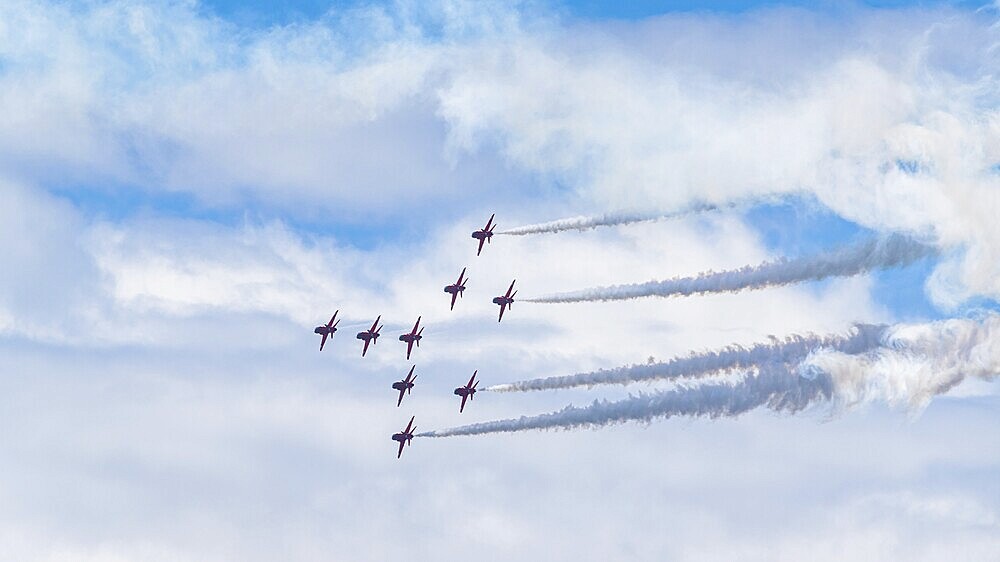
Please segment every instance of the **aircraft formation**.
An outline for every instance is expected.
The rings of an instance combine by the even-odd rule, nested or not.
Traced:
[[[356,334],[356,338],[364,343],[360,354],[365,357],[371,347],[375,347],[381,330],[385,325],[380,325],[381,315],[379,315],[369,328]],[[419,316],[410,331],[399,335],[398,340],[406,344],[406,359],[408,362],[415,347],[419,348],[424,328],[420,326],[422,316]],[[475,396],[479,382],[477,369],[465,385],[455,388],[454,395],[461,397],[459,412],[463,413],[467,402]],[[391,388],[398,392],[397,407],[401,406],[404,396],[411,394],[417,377],[414,364],[404,379],[391,384]],[[450,294],[450,310],[454,310],[457,299],[463,296],[469,278],[465,276],[467,268],[463,268],[456,282],[444,287],[444,292]],[[326,324],[314,327],[314,333],[322,336],[319,348],[322,352],[329,339],[333,338],[337,331],[339,308]],[[477,257],[481,254],[484,244],[490,243],[495,227],[495,214],[490,216],[484,228],[472,232],[472,238],[478,240]],[[398,442],[397,458],[400,458],[405,446],[410,444],[416,430],[414,424],[415,416],[412,416],[408,424],[401,432],[393,434],[391,440]],[[514,289],[515,279],[504,294],[493,298],[492,302],[500,307],[498,321],[501,322],[505,311],[511,308],[517,293]]]

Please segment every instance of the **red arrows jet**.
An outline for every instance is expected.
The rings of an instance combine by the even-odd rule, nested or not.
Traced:
[[[494,212],[491,216],[486,225],[483,229],[473,232],[471,236],[479,241],[477,253],[477,256],[480,255],[484,242],[490,242],[493,235],[493,230],[496,226],[492,224],[495,214]]]
[[[455,389],[454,394],[462,397],[460,408],[460,413],[464,411],[464,407],[467,399],[472,399],[477,390],[478,383],[475,379],[478,371],[476,370],[466,385]]]
[[[514,301],[514,297],[517,293],[517,291],[512,292],[516,278],[511,284],[505,295],[499,296],[492,299],[492,302],[500,306],[500,310],[498,322],[501,322],[505,309],[509,307],[512,308],[512,304]]]
[[[444,292],[451,294],[451,310],[453,310],[457,297],[462,296],[466,287],[465,284],[469,279],[463,279],[466,269],[464,267],[456,283],[445,287]]]
[[[378,326],[380,315],[379,315],[373,324],[372,327],[365,331],[359,332],[356,336],[356,338],[365,342],[362,355],[364,357],[370,344],[373,345],[377,343],[377,339],[380,335],[380,331],[383,326]]]
[[[339,324],[339,320],[335,323],[334,321],[339,311],[338,309],[331,318],[328,324],[316,327],[314,333],[322,335],[321,344],[319,349],[322,351],[326,342],[328,337],[332,337],[337,330],[337,324]]]
[[[405,393],[409,394],[414,386],[414,382],[417,377],[414,373],[415,366],[412,366],[407,376],[403,380],[392,383],[392,388],[399,391],[399,395],[397,403],[397,407],[399,407]]]
[[[411,427],[415,417],[412,417],[406,428],[402,432],[393,434],[391,438],[395,441],[399,442],[399,446],[397,455],[397,459],[400,458],[404,445],[409,444],[413,437],[416,427]]]
[[[417,330],[421,317],[418,316],[418,318],[411,332],[399,336],[399,341],[407,342],[407,350],[406,359],[409,360],[414,343],[419,347],[419,343],[422,338],[422,334],[423,328],[420,328],[419,333]]]

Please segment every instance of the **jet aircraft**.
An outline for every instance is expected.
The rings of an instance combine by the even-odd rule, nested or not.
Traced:
[[[500,322],[506,308],[511,307],[514,301],[514,297],[517,293],[517,291],[512,292],[516,278],[511,284],[505,295],[499,296],[492,299],[492,302],[500,306],[500,310],[498,322]]]
[[[497,226],[492,224],[495,214],[492,214],[484,228],[473,232],[471,236],[479,241],[477,252],[477,256],[480,255],[484,242],[490,242],[493,235],[493,229]]]
[[[326,325],[319,326],[314,329],[314,333],[323,335],[322,336],[320,347],[320,351],[322,351],[326,342],[328,337],[332,337],[337,330],[337,324],[339,324],[339,320],[334,322],[339,311],[337,310]]]
[[[419,347],[419,343],[422,338],[422,334],[423,328],[420,328],[419,333],[417,330],[421,317],[418,316],[418,318],[411,332],[400,335],[399,340],[407,343],[407,348],[406,359],[409,360],[414,343]]]
[[[475,381],[476,376],[478,371],[476,370],[466,385],[455,389],[454,394],[462,397],[460,408],[460,413],[464,411],[464,407],[466,403],[467,399],[472,399],[474,395],[477,391],[478,381]]]
[[[410,394],[415,383],[414,382],[417,377],[414,373],[415,366],[412,366],[407,376],[403,380],[395,382],[391,385],[393,389],[399,391],[399,395],[397,403],[397,407],[399,407],[405,393]]]
[[[410,418],[411,419],[406,428],[399,433],[392,434],[392,440],[399,442],[399,446],[397,454],[397,459],[400,458],[404,445],[409,444],[413,437],[417,427],[411,427],[414,421],[415,416]]]
[[[364,357],[368,349],[370,344],[373,345],[377,343],[377,339],[380,335],[381,326],[377,326],[380,320],[380,314],[369,330],[359,332],[356,336],[357,339],[364,341],[364,345],[362,355]]]
[[[464,267],[456,283],[448,286],[444,287],[444,292],[451,294],[451,302],[450,309],[453,310],[457,297],[462,296],[466,287],[465,284],[468,280],[467,278],[463,280],[466,269]]]

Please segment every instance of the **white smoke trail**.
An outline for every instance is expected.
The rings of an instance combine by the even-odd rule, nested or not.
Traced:
[[[767,362],[786,363],[798,363],[820,348],[833,350],[848,354],[856,354],[871,350],[878,346],[887,327],[882,325],[870,325],[858,324],[848,335],[808,336],[793,335],[784,340],[758,344],[748,347],[733,345],[718,351],[694,353],[686,357],[679,357],[663,362],[633,365],[570,375],[534,379],[491,386],[483,390],[498,392],[516,392],[557,389],[606,384],[628,384],[642,381],[687,379],[699,377],[722,371],[750,368]]]
[[[588,406],[578,407],[571,405],[553,413],[480,423],[418,434],[422,437],[443,437],[504,432],[515,432],[536,429],[596,427],[629,421],[650,421],[656,418],[666,418],[677,416],[731,417],[765,405],[773,409],[792,412],[802,409],[817,397],[829,398],[831,391],[830,376],[817,376],[809,379],[795,375],[785,364],[774,363],[761,366],[758,373],[749,375],[737,383],[721,382],[681,388],[650,394],[641,393],[619,401],[596,400]]]
[[[945,392],[970,376],[990,380],[1000,374],[1000,315],[990,314],[981,319],[950,320],[920,325],[899,325],[888,330],[880,347],[863,355],[853,356],[836,351],[818,351],[796,367],[770,362],[758,365],[756,371],[735,384],[713,383],[648,394],[640,394],[617,402],[597,401],[585,407],[570,406],[553,413],[480,423],[419,434],[423,437],[441,437],[555,428],[596,427],[629,421],[645,421],[676,416],[732,417],[761,406],[781,411],[795,412],[821,399],[840,406],[851,406],[860,402],[879,400],[915,408],[923,407],[933,396]]]
[[[603,226],[613,226],[678,218],[697,213],[718,210],[720,206],[709,204],[696,204],[679,211],[667,213],[631,212],[608,213],[595,216],[581,216],[563,219],[537,224],[527,225],[498,232],[495,234],[518,236],[547,233],[555,233],[572,230],[581,231],[592,229]]]
[[[754,266],[746,266],[736,270],[703,273],[696,276],[634,284],[600,287],[522,300],[527,302],[546,303],[623,300],[651,296],[685,296],[701,294],[735,292],[834,277],[851,276],[877,269],[903,266],[937,253],[935,249],[906,236],[893,234],[888,236],[868,240],[857,245],[841,248],[828,253],[794,259],[783,259]]]
[[[819,350],[808,357],[802,365],[802,372],[808,376],[811,372],[825,373],[832,377],[837,389],[836,398],[841,405],[847,407],[866,401],[881,400],[893,405],[902,405],[912,411],[918,411],[927,405],[934,396],[946,392],[970,376],[989,381],[1000,374],[1000,314],[990,313],[978,319],[954,319],[926,324],[899,325],[886,333],[883,346],[871,353],[851,356],[832,350]]]

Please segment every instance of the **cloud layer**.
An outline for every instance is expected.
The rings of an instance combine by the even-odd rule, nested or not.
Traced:
[[[941,9],[807,11],[779,8],[734,15],[673,14],[635,22],[578,21],[533,3],[399,2],[331,12],[318,20],[250,30],[212,16],[196,1],[124,0],[100,4],[13,0],[0,7],[0,195],[0,406],[7,431],[0,444],[0,550],[18,560],[302,560],[415,558],[761,560],[814,558],[983,560],[998,549],[996,389],[966,378],[991,372],[991,343],[934,363],[920,358],[994,335],[995,330],[900,328],[901,347],[866,355],[814,354],[808,363],[837,383],[840,404],[874,403],[830,422],[750,410],[736,422],[650,424],[591,432],[422,440],[398,463],[389,437],[415,412],[420,429],[546,412],[594,395],[578,390],[512,395],[485,393],[459,418],[451,390],[478,367],[485,384],[633,363],[796,333],[841,333],[856,322],[895,323],[869,275],[742,294],[554,307],[518,307],[498,327],[490,300],[514,278],[534,294],[641,279],[660,279],[781,259],[785,253],[737,212],[720,212],[549,237],[502,237],[476,258],[470,234],[494,209],[504,228],[574,215],[671,214],[690,205],[803,193],[880,236],[890,231],[916,235],[943,256],[927,287],[942,307],[998,293],[996,13]],[[389,384],[404,375],[403,346],[394,340],[421,313],[428,328],[416,358],[421,384],[398,410]],[[390,341],[363,360],[352,332],[380,313]],[[312,329],[338,307],[343,329],[320,355]],[[468,265],[472,281],[452,314],[443,287]],[[927,412],[905,424],[883,402]],[[817,383],[801,377],[789,397],[804,397]],[[600,391],[609,404],[626,397],[612,386]]]
[[[675,15],[603,26],[559,21],[542,10],[449,2],[420,6],[410,3],[334,12],[321,20],[247,34],[184,3],[162,2],[72,6],[16,1],[2,7],[0,103],[20,109],[0,118],[3,171],[30,182],[134,185],[143,190],[190,193],[203,203],[227,207],[255,200],[294,214],[359,213],[369,217],[399,216],[405,209],[452,200],[462,209],[487,200],[514,210],[510,196],[552,193],[547,186],[569,186],[587,207],[672,211],[696,201],[719,203],[746,196],[807,191],[843,216],[877,230],[903,230],[925,235],[950,252],[929,287],[938,304],[951,307],[974,295],[1000,295],[996,222],[1000,151],[995,47],[1000,42],[993,12],[946,9],[885,11],[846,9],[832,16],[781,8],[736,18]]]

